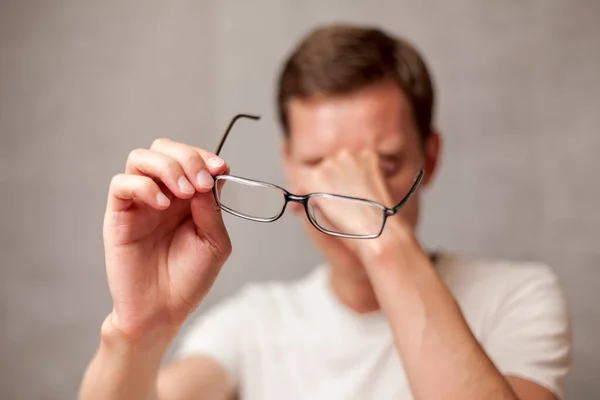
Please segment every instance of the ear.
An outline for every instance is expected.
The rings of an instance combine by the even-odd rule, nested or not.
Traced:
[[[425,169],[424,184],[425,186],[429,186],[433,180],[437,171],[441,158],[443,144],[441,135],[436,131],[432,131],[430,134],[424,147],[425,153],[425,161],[424,165]]]

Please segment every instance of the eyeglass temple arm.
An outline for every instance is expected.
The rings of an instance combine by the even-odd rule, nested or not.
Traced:
[[[392,208],[394,214],[410,199],[419,186],[423,178],[424,174],[424,169],[421,169],[418,174],[415,180],[415,181],[409,191],[403,199],[397,204]]]
[[[236,114],[232,119],[228,125],[216,149],[215,153],[218,157],[226,140],[229,134],[237,120],[241,118],[245,118],[254,120],[258,120],[262,117],[256,115],[244,114]]]

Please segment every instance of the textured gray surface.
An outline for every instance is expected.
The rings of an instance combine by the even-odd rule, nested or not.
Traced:
[[[263,113],[265,119],[258,125],[241,129],[224,154],[238,172],[284,184],[277,155],[278,130],[273,111],[274,76],[284,55],[300,36],[317,23],[335,20],[374,22],[411,39],[424,51],[434,72],[440,97],[437,119],[446,141],[446,156],[437,183],[428,196],[421,235],[426,244],[486,256],[544,260],[555,268],[562,279],[572,308],[575,331],[575,369],[568,385],[571,399],[595,399],[600,391],[598,380],[600,313],[598,309],[600,214],[599,210],[600,90],[600,1],[556,0],[479,2],[474,0],[361,2],[357,1],[144,1],[54,1],[4,0],[0,2],[0,292],[0,399],[73,399],[82,371],[96,348],[100,323],[111,307],[103,269],[101,223],[108,181],[122,168],[128,152],[162,135],[212,149],[228,117],[239,111]],[[235,252],[205,305],[212,304],[250,280],[291,279],[306,273],[318,259],[293,217],[267,227],[227,217]]]

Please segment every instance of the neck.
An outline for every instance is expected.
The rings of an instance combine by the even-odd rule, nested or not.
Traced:
[[[372,285],[365,273],[358,273],[352,274],[344,271],[344,267],[340,267],[330,266],[330,287],[337,298],[345,305],[355,312],[360,314],[364,314],[380,310]]]
[[[329,284],[335,296],[346,306],[350,309],[359,314],[364,314],[379,311],[380,307],[378,302],[372,285],[365,271],[357,265],[351,267],[334,262],[329,261],[330,267]],[[438,253],[431,253],[429,257],[433,265],[436,265],[438,258]]]

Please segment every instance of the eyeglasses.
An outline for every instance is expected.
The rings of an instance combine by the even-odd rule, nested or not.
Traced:
[[[223,210],[238,217],[253,221],[267,223],[276,221],[284,214],[287,204],[293,202],[301,204],[304,208],[308,219],[316,229],[326,234],[344,238],[366,239],[379,237],[383,231],[387,218],[396,214],[401,207],[405,205],[417,189],[424,175],[424,169],[420,169],[410,189],[400,202],[390,208],[374,201],[360,198],[328,193],[313,193],[305,195],[297,195],[291,193],[279,186],[269,183],[231,175],[216,175],[213,191],[218,206]],[[219,155],[230,132],[237,121],[243,118],[253,120],[259,120],[260,116],[244,114],[239,114],[233,117],[217,147],[215,154]]]

